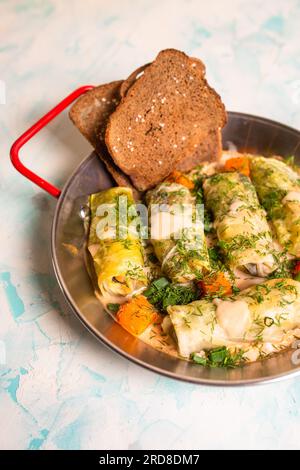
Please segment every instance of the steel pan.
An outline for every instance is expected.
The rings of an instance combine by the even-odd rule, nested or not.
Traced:
[[[92,334],[111,349],[132,361],[146,368],[169,377],[199,384],[216,385],[238,385],[255,384],[278,380],[282,378],[300,373],[300,360],[294,360],[296,351],[291,349],[263,361],[244,365],[237,369],[206,368],[169,356],[152,348],[128,333],[103,311],[102,306],[96,298],[84,263],[84,233],[81,215],[89,194],[111,187],[114,183],[97,155],[93,153],[84,160],[68,180],[61,192],[56,188],[43,180],[35,181],[37,177],[23,166],[18,159],[18,151],[28,139],[27,132],[13,145],[11,152],[12,160],[17,169],[55,196],[59,196],[52,228],[52,255],[54,268],[58,282],[74,313]],[[294,155],[300,164],[300,132],[284,125],[267,119],[240,113],[228,112],[229,121],[223,132],[223,145],[225,149],[235,147],[239,150],[260,153],[267,156],[276,154],[284,156]],[[30,137],[36,133],[33,125]],[[53,117],[47,115],[49,122]]]

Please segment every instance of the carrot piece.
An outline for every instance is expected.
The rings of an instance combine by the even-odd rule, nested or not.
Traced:
[[[226,161],[225,164],[225,171],[237,171],[247,176],[251,175],[250,174],[250,170],[249,159],[246,157],[234,157],[236,158],[231,158]]]
[[[220,271],[220,272],[214,274],[199,282],[198,284],[200,288],[204,295],[214,295],[212,294],[228,295],[232,294],[232,287],[229,280],[226,277],[224,273]]]
[[[188,188],[189,189],[193,189],[194,187],[194,183],[186,176],[182,173],[176,170],[174,170],[166,179],[166,181],[170,182],[174,182],[182,185]]]
[[[132,334],[137,336],[144,332],[147,327],[154,322],[159,319],[159,315],[152,304],[143,295],[139,295],[134,297],[128,302],[121,305],[117,313],[117,319],[121,326]]]

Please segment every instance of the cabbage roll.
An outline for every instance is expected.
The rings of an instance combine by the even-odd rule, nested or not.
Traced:
[[[250,159],[251,177],[256,189],[261,202],[274,226],[279,242],[286,248],[289,253],[298,257],[300,256],[300,181],[298,173],[282,161],[272,158],[254,157]]]
[[[236,172],[227,172],[214,175],[206,179],[203,185],[206,207],[213,212],[214,224],[219,242],[224,254],[227,266],[234,271],[241,270],[256,276],[265,277],[277,268],[276,257],[270,229],[266,217],[266,213],[260,205],[255,189],[248,177]]]
[[[294,339],[294,333],[299,335],[300,319],[300,282],[290,279],[274,279],[266,281],[262,284],[251,287],[234,296],[224,299],[217,299],[212,300],[204,299],[193,302],[187,305],[171,306],[167,309],[178,345],[179,354],[187,359],[193,353],[222,346],[239,349],[250,353],[251,347],[256,349],[257,353],[269,354],[289,345]],[[252,360],[258,358],[253,355]]]
[[[89,200],[91,215],[91,221],[88,242],[88,249],[92,257],[101,297],[104,303],[115,302],[121,303],[134,294],[142,291],[147,285],[147,277],[144,263],[142,247],[138,232],[137,216],[131,188],[114,187],[91,195]]]
[[[147,193],[147,201],[149,208],[151,223],[151,241],[156,255],[161,264],[162,272],[173,281],[179,283],[186,283],[196,279],[200,279],[210,270],[210,266],[208,252],[204,232],[203,218],[197,210],[195,198],[187,187],[177,183],[163,182],[155,188]]]

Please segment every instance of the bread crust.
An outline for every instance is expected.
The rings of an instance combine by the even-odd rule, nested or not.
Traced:
[[[105,128],[110,114],[115,110],[120,100],[120,87],[124,81],[121,80],[98,86],[87,92],[78,99],[71,108],[69,114],[70,118],[74,124],[95,149],[100,158],[104,163],[107,169],[119,186],[126,186],[132,188],[137,199],[140,195],[139,192],[135,189],[129,177],[118,168],[109,154],[104,141]]]
[[[146,190],[156,185],[176,167],[180,160],[189,159],[195,161],[198,148],[209,135],[219,138],[217,134],[226,122],[226,115],[225,108],[219,96],[208,84],[205,78],[205,68],[201,60],[191,58],[182,52],[172,49],[168,49],[160,52],[155,60],[145,68],[143,73],[138,80],[130,81],[131,85],[126,88],[126,92],[117,108],[109,117],[105,135],[105,141],[109,152],[115,163],[124,173],[128,175],[136,188],[142,191]]]
[[[133,72],[130,75],[126,80],[124,80],[120,87],[120,97],[123,98],[125,97],[128,91],[135,82],[137,80],[138,80],[145,70],[150,64],[149,63],[139,67]]]

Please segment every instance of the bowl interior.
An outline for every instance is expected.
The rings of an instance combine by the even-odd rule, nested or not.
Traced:
[[[88,158],[84,160],[67,182],[59,199],[53,224],[52,239],[52,251],[55,271],[60,285],[74,312],[93,334],[114,350],[131,360],[157,372],[182,380],[198,383],[216,385],[235,385],[264,382],[278,379],[290,374],[294,374],[300,372],[300,366],[293,363],[291,359],[293,351],[289,350],[264,361],[246,365],[236,369],[209,369],[171,357],[154,349],[128,333],[112,320],[110,316],[104,312],[99,302],[94,295],[91,283],[85,267],[84,258],[84,234],[82,220],[80,216],[81,209],[87,202],[87,195],[112,186],[113,182],[96,154],[92,153]],[[225,149],[232,148],[253,153],[261,153],[267,156],[276,154],[284,156],[295,155],[296,161],[300,164],[300,133],[288,127],[266,119],[239,113],[229,113],[229,120],[223,132],[223,145]]]

